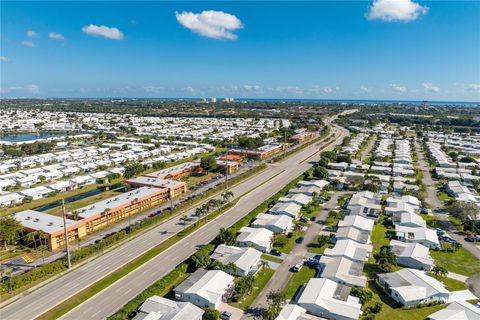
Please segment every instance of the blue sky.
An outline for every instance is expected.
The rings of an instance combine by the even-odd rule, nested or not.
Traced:
[[[233,2],[185,2],[1,2],[1,97],[211,97],[365,99],[480,101],[480,2],[452,2],[440,1],[418,2],[410,0],[374,0],[376,1],[332,2],[313,1],[307,2]]]

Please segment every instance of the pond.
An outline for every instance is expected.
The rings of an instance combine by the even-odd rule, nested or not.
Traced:
[[[0,141],[4,141],[14,143],[21,142],[30,141],[38,139],[43,139],[57,137],[65,136],[65,134],[49,133],[20,133],[18,134],[0,134]]]

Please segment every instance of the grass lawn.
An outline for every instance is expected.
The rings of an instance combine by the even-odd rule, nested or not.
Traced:
[[[277,263],[282,263],[283,261],[282,259],[277,257],[265,254],[262,254],[261,257],[261,259]]]
[[[468,289],[467,285],[463,282],[453,279],[446,277],[439,277],[438,280],[445,284],[445,286],[448,290],[452,291],[463,290]],[[436,277],[432,275],[430,275],[433,277]]]
[[[463,248],[459,248],[457,251],[453,252],[431,250],[430,253],[436,264],[445,267],[449,271],[463,275],[467,276],[471,276],[475,274],[480,273],[480,261],[473,256],[470,252]]]
[[[447,194],[447,193],[439,191],[438,193],[437,191],[437,193],[439,200],[440,200],[444,202],[454,199]]]
[[[310,205],[301,209],[301,216],[309,218],[314,217],[315,217],[322,208],[323,207],[319,204],[314,204],[316,205]]]
[[[286,244],[282,246],[274,245],[274,247],[272,248],[279,250],[280,252],[288,254],[293,248],[296,244],[295,240],[302,236],[304,232],[299,230],[296,230],[292,232],[292,235],[288,240]]]
[[[448,215],[448,218],[449,220],[458,230],[463,231],[463,222],[458,218],[451,215]]]
[[[440,222],[438,220],[435,216],[426,214],[420,214],[420,215],[426,222],[428,227],[433,228],[440,228],[441,226]]]
[[[395,301],[390,298],[383,292],[382,288],[377,285],[374,281],[370,280],[367,284],[367,287],[374,293],[373,297],[370,301],[366,303],[366,307],[378,301],[381,302],[383,307],[381,312],[375,316],[375,319],[384,320],[384,319],[401,320],[423,320],[427,318],[427,316],[437,311],[446,307],[446,305],[408,309],[402,309]]]
[[[391,238],[390,240],[389,233],[395,232],[393,228],[388,228],[383,224],[384,217],[381,217],[378,221],[374,226],[371,235],[371,241],[374,247],[374,253],[378,252],[382,246],[384,246],[389,245]],[[373,254],[371,254],[371,259],[373,259]]]
[[[254,287],[251,293],[245,296],[241,301],[229,303],[231,305],[237,308],[244,310],[248,309],[252,303],[258,295],[263,289],[267,283],[273,275],[276,270],[266,267],[259,271],[255,277]]]
[[[326,248],[330,248],[334,246],[333,245],[328,243],[320,247],[319,247],[317,243],[312,243],[308,245],[308,252],[319,254],[323,254]]]
[[[114,196],[123,193],[115,190],[108,190],[96,195],[89,197],[84,198],[80,200],[65,204],[66,213],[89,205]],[[51,209],[45,211],[45,213],[54,214],[52,215],[61,216],[63,214],[61,206],[58,206]]]
[[[303,266],[301,270],[300,271],[293,274],[290,278],[286,286],[283,290],[284,295],[285,293],[286,299],[293,299],[296,293],[303,284],[307,283],[310,279],[314,277],[317,271],[317,270],[309,268],[310,267]]]

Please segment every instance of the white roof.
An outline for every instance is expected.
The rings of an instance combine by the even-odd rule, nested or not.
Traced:
[[[428,275],[424,271],[408,268],[404,268],[395,272],[378,275],[382,278],[389,284],[389,287],[398,292],[402,297],[404,301],[414,301],[424,299],[439,294],[439,293],[448,295],[450,292],[444,287],[443,283]]]
[[[411,227],[400,225],[395,225],[395,233],[399,236],[403,236],[406,240],[413,241],[419,241],[426,240],[436,244],[439,244],[438,236],[435,230],[424,227]]]
[[[200,296],[213,304],[215,304],[222,296],[230,285],[232,284],[234,277],[220,270],[208,270],[200,269],[195,272],[186,280],[175,289],[175,291],[184,293],[193,294]]]
[[[131,203],[135,199],[139,200],[156,193],[161,189],[150,187],[142,187],[137,189],[109,198],[103,200],[78,209],[79,217],[83,218],[87,218],[103,213],[107,209],[113,209],[120,206]]]
[[[148,299],[141,305],[139,309],[141,313],[148,314],[141,318],[144,320],[152,319],[150,320],[188,320],[201,317],[204,311],[191,303],[187,302],[179,302],[170,300],[162,297],[157,296],[153,296]]]
[[[371,232],[373,230],[374,220],[366,218],[362,216],[358,215],[347,215],[343,220],[339,221],[338,226],[339,227],[351,226],[360,230],[370,231]]]
[[[349,258],[353,260],[365,261],[374,248],[371,245],[359,243],[350,239],[340,239],[336,241],[334,248],[326,248],[323,255],[330,256],[344,256]]]
[[[298,300],[297,303],[311,312],[313,311],[307,305],[317,305],[322,308],[328,310],[330,313],[352,319],[358,319],[361,313],[361,305],[358,298],[347,295],[338,295],[338,288],[344,287],[331,280],[324,278],[313,278],[310,279]]]
[[[237,247],[220,244],[215,250],[211,257],[212,259],[217,260],[221,262],[225,265],[230,263],[234,263],[240,270],[248,271],[252,269],[258,263],[261,258],[262,253],[256,249],[248,247],[244,248]]]
[[[31,210],[26,210],[14,214],[13,217],[18,221],[25,227],[29,229],[36,230],[41,230],[49,234],[51,234],[59,231],[63,231],[63,218],[54,215],[48,214],[42,212]],[[66,223],[67,227],[71,226],[77,223],[75,220],[66,219]]]
[[[283,213],[283,212],[287,213],[292,216],[297,216],[301,210],[301,206],[295,203],[291,202],[286,202],[288,203],[278,203],[273,206],[270,210],[270,212],[275,213]]]
[[[428,319],[433,320],[476,320],[480,319],[480,308],[473,305],[465,301],[455,301],[448,306],[444,309],[438,311],[428,316]]]
[[[307,314],[307,310],[295,304],[289,304],[285,305],[280,313],[275,320],[320,320],[325,318],[320,318],[310,314]]]
[[[293,219],[292,217],[283,214],[277,215],[262,213],[261,215],[260,213],[252,223],[252,225],[257,226],[263,227],[266,226],[271,226],[279,228],[283,230],[287,229],[292,225]]]
[[[434,261],[431,257],[429,252],[429,248],[419,243],[409,243],[396,240],[391,240],[389,244],[393,251],[397,257],[406,257],[411,258],[425,264],[429,265],[433,265]]]
[[[254,243],[264,247],[268,247],[271,244],[273,236],[273,232],[269,230],[264,228],[259,228],[243,227],[240,229],[240,233],[237,238],[237,241],[248,242]]]

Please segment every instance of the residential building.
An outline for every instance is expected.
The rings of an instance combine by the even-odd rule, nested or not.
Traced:
[[[211,258],[222,263],[223,265],[234,264],[237,268],[234,270],[223,270],[226,272],[235,276],[241,276],[243,277],[249,274],[255,274],[259,270],[261,258],[262,253],[254,248],[247,247],[243,247],[243,248],[221,244],[220,244],[211,255]]]

